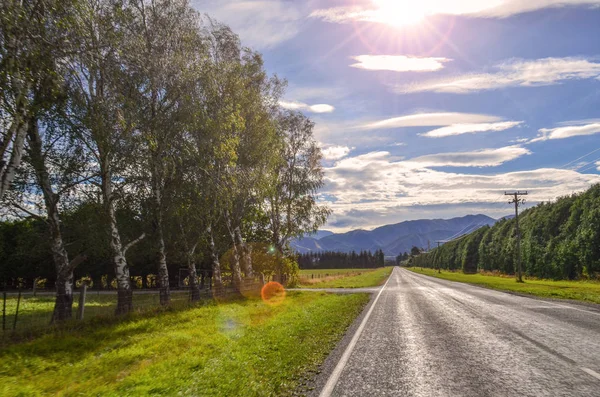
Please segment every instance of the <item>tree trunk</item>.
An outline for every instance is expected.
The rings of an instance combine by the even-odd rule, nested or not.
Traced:
[[[163,230],[163,217],[162,184],[161,172],[157,163],[159,159],[152,155],[152,160],[154,163],[152,175],[152,188],[154,203],[154,213],[155,231],[157,247],[157,275],[159,288],[160,302],[161,305],[168,305],[170,302],[170,296],[169,275],[167,265],[166,254]]]
[[[239,247],[241,254],[241,261],[242,269],[247,279],[254,279],[254,274],[252,266],[251,249],[243,240],[241,230],[239,226],[235,228],[235,244]]]
[[[212,281],[214,289],[219,293],[222,291],[223,286],[221,272],[221,268],[214,241],[214,238],[211,225],[209,225],[207,229],[209,240],[209,246],[211,259],[212,273]]]
[[[60,322],[72,319],[73,293],[73,272],[70,272],[67,276],[61,275],[57,276],[56,285],[56,297],[54,309],[51,321],[51,323]]]
[[[52,323],[67,320],[72,318],[73,291],[73,268],[64,245],[60,228],[60,220],[58,206],[59,197],[54,193],[42,150],[42,144],[38,129],[37,120],[31,119],[25,124],[29,126],[27,134],[27,138],[29,149],[29,158],[35,172],[37,183],[43,195],[47,216],[47,223],[51,237],[50,245],[56,272],[56,298],[52,319]]]
[[[160,299],[161,305],[168,305],[170,302],[170,296],[169,275],[166,260],[165,246],[162,228],[162,220],[160,220],[157,228],[158,260],[158,275],[157,273],[158,280]]]
[[[30,85],[26,83],[16,101],[16,106],[14,119],[10,128],[14,131],[6,135],[6,141],[2,146],[2,156],[0,156],[0,200],[9,188],[15,176],[17,170],[20,165],[23,153],[26,136],[30,130],[28,113],[27,94],[29,91]],[[6,164],[3,162],[4,150],[8,148],[10,139],[15,135],[12,147],[11,155],[9,160]],[[15,85],[19,87],[20,83]],[[16,81],[19,78],[15,77]]]
[[[242,281],[241,271],[240,264],[240,257],[238,247],[236,241],[236,235],[234,231],[231,226],[231,220],[226,210],[225,216],[231,240],[233,244],[232,249],[233,262],[231,264],[232,275],[232,279],[234,287],[237,291],[241,291]]]
[[[204,270],[202,270],[200,274],[200,287],[199,285],[200,290],[203,290],[205,287],[205,282],[207,277],[206,276],[206,271]]]
[[[114,208],[111,202],[109,210],[108,209],[110,231],[111,235],[110,242],[110,246],[117,285],[117,302],[116,315],[122,315],[127,314],[133,310],[133,306],[132,302],[133,296],[129,268],[124,254],[116,219]]]
[[[189,284],[191,293],[190,295],[190,299],[193,303],[200,300],[200,290],[198,286],[196,267],[194,259],[194,255],[197,244],[195,244],[193,248],[187,253],[187,259]]]
[[[133,310],[132,299],[132,289],[129,268],[126,259],[117,222],[115,209],[112,194],[112,186],[111,175],[109,171],[108,159],[101,155],[102,185],[102,192],[105,211],[108,221],[108,225],[110,237],[110,241],[109,245],[112,257],[113,266],[117,283],[117,301],[116,314],[121,315],[126,314]]]

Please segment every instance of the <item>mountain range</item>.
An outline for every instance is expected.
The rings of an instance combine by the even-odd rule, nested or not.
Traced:
[[[337,234],[325,230],[321,230],[312,235],[293,240],[290,246],[299,253],[330,251],[346,252],[366,250],[374,251],[380,249],[388,256],[395,256],[404,252],[409,252],[413,246],[425,249],[429,246],[433,249],[437,241],[448,240],[473,231],[485,225],[493,225],[497,220],[485,215],[479,214],[443,220],[445,219],[427,219],[408,221],[379,227],[372,230],[354,230],[344,233]]]

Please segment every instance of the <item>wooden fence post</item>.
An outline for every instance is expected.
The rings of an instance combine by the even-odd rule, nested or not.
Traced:
[[[2,321],[2,330],[5,331],[6,327],[6,301],[7,295],[6,291],[3,291],[3,302]]]
[[[34,278],[33,283],[33,297],[37,296],[36,295],[36,291],[37,283],[38,278],[36,278],[38,277]]]
[[[84,281],[80,287],[79,304],[77,315],[77,320],[83,320],[84,316],[84,312],[86,296],[87,287],[87,283]]]
[[[19,286],[18,294],[18,298],[17,303],[15,314],[13,326],[13,331],[16,330],[17,321],[18,317],[20,303],[21,297],[21,287]]]

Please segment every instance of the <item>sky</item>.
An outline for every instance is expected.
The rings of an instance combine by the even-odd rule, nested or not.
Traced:
[[[600,180],[600,0],[418,0],[192,0],[195,9],[229,25],[240,36],[242,43],[262,53],[267,71],[289,81],[281,106],[302,111],[315,122],[315,137],[323,149],[325,184],[319,195],[334,211],[323,229],[341,232],[424,218],[445,218],[482,213],[498,218],[512,213],[505,191],[528,190],[526,207],[581,191]]]

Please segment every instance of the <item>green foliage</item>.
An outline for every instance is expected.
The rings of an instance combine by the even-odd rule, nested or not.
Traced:
[[[600,273],[600,185],[595,185],[585,192],[557,199],[555,203],[542,203],[525,211],[520,215],[521,243],[521,252],[524,271],[526,275],[544,279],[564,279],[597,278]],[[435,268],[439,267],[450,270],[461,269],[467,274],[479,271],[498,271],[508,275],[514,273],[517,260],[515,224],[515,219],[504,219],[499,221],[492,227],[481,228],[474,232],[436,248],[429,253],[416,256],[412,262],[412,266]]]

